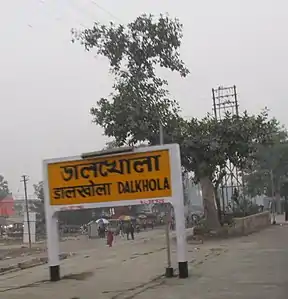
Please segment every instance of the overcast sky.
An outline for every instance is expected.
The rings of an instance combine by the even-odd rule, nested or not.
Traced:
[[[288,39],[288,3],[284,0],[177,0],[96,0],[1,0],[0,5],[0,137],[0,172],[9,182],[10,187],[16,196],[22,196],[24,190],[19,180],[22,174],[30,175],[29,191],[32,195],[32,185],[42,179],[42,159],[80,154],[80,153],[100,149],[104,146],[106,139],[102,134],[102,129],[92,124],[89,110],[99,98],[107,96],[111,90],[112,81],[108,74],[108,62],[103,58],[95,58],[95,53],[87,53],[80,45],[71,43],[70,28],[90,27],[95,20],[106,23],[111,20],[126,23],[143,13],[158,14],[168,12],[170,16],[179,18],[184,26],[184,36],[181,54],[191,72],[189,78],[181,79],[174,74],[168,77],[171,93],[181,104],[184,116],[203,116],[212,110],[211,87],[236,85],[238,90],[240,110],[247,109],[251,112],[259,112],[265,105],[271,110],[271,114],[287,125],[287,117]]]

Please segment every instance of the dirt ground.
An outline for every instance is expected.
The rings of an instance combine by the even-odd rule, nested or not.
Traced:
[[[15,264],[27,259],[30,258],[46,256],[47,254],[46,242],[42,241],[32,245],[32,249],[26,244],[20,244],[20,242],[4,243],[0,243],[0,268],[6,267],[11,264]],[[84,251],[88,251],[92,249],[96,249],[103,244],[107,243],[105,239],[90,239],[84,235],[78,236],[72,236],[63,238],[60,243],[60,252],[71,253],[78,253]],[[150,230],[136,234],[136,241],[147,239],[151,239],[156,238],[163,235],[163,229],[156,229],[154,230]],[[116,243],[125,243],[125,239],[121,239],[120,237],[116,237]]]

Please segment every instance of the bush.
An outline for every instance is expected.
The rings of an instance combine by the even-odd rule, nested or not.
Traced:
[[[241,195],[237,201],[230,202],[228,206],[228,211],[226,214],[233,218],[239,218],[248,216],[256,214],[260,212],[261,210],[259,206],[254,203],[249,199],[247,199],[242,196]]]

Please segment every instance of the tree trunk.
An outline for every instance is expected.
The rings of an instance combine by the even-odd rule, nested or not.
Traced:
[[[282,211],[281,206],[281,196],[279,191],[276,191],[275,196],[275,211],[277,214],[281,214],[282,213],[281,209]]]
[[[277,214],[281,214],[282,213],[281,204],[281,198],[280,191],[281,187],[280,180],[279,178],[276,182],[275,199],[275,211]]]
[[[218,220],[221,226],[223,225],[223,220],[225,219],[222,219],[223,217],[221,206],[220,197],[219,199],[218,193],[218,189],[217,191],[214,187],[215,200],[217,208],[217,210]]]
[[[203,203],[206,222],[209,229],[218,229],[220,226],[220,224],[215,204],[215,198],[214,187],[210,178],[206,176],[200,179],[201,188],[202,192]]]

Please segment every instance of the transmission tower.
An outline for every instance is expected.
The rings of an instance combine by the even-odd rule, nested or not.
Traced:
[[[224,118],[226,113],[238,116],[239,114],[239,107],[238,103],[236,85],[229,87],[225,87],[221,86],[215,89],[212,89],[213,107],[214,115],[215,119],[219,121]],[[243,194],[243,187],[242,174],[241,170],[237,169],[229,160],[224,170],[226,174],[223,178],[218,191],[221,199],[222,199],[222,210],[224,210],[227,206],[229,202],[234,203],[232,199],[233,196],[238,198],[241,193]]]
[[[225,113],[229,113],[232,115],[239,115],[239,106],[238,104],[236,87],[235,85],[231,87],[225,87],[221,86],[216,89],[212,88],[213,105],[214,115],[216,120],[221,120],[225,115]]]

